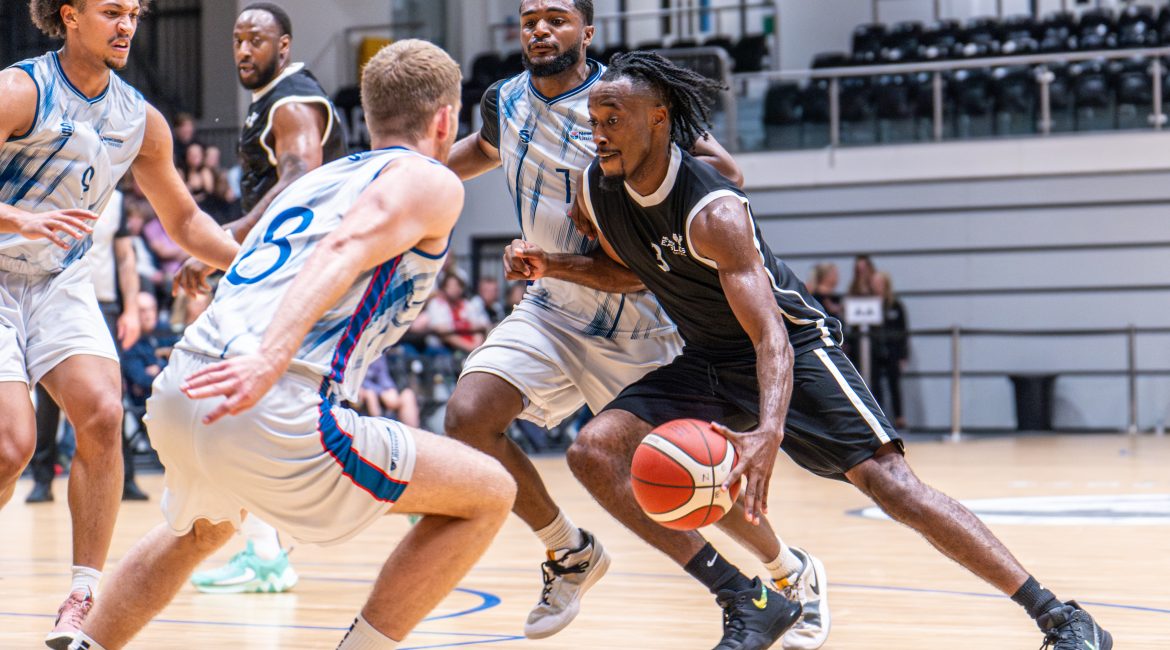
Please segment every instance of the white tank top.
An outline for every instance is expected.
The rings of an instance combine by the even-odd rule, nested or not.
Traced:
[[[595,157],[588,111],[588,94],[606,68],[591,61],[592,73],[584,84],[557,97],[546,98],[532,86],[528,72],[502,82],[498,89],[499,151],[523,237],[550,252],[580,254],[591,252],[598,245],[580,235],[567,215],[579,189],[576,185],[581,173]],[[538,306],[563,315],[578,325],[579,331],[587,335],[611,338],[643,338],[672,332],[675,327],[649,292],[614,294],[599,291],[566,281],[544,278],[529,287],[527,298]]]
[[[348,156],[321,167],[294,182],[272,203],[249,235],[220,284],[209,308],[189,327],[176,347],[204,355],[225,358],[256,351],[286,292],[319,242],[340,225],[343,216],[389,163],[408,156],[418,156],[436,164],[441,164],[405,148],[396,147]],[[337,304],[333,305],[313,327],[295,355],[292,368],[324,378],[330,391],[355,401],[368,366],[405,333],[424,306],[442,270],[447,251],[435,256],[415,248],[360,275]]]
[[[29,212],[46,212],[65,209],[84,209],[101,214],[119,181],[137,157],[145,136],[147,104],[140,93],[112,72],[106,89],[94,98],[85,97],[65,76],[56,52],[49,53],[13,65],[28,74],[37,86],[38,98],[34,122],[29,132],[0,143],[0,201]],[[93,243],[90,235],[79,240],[65,239],[72,245],[67,251],[44,239],[30,240],[16,233],[0,234],[0,270],[27,274],[58,273],[81,258]]]

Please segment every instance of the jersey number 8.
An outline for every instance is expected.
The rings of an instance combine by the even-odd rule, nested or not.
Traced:
[[[225,279],[232,284],[256,284],[275,272],[289,260],[292,254],[292,245],[287,239],[306,230],[312,222],[314,215],[313,211],[306,207],[294,207],[286,210],[277,215],[269,226],[261,242],[245,253],[226,275]],[[262,272],[252,277],[246,277],[240,272],[240,268],[247,259],[266,245],[275,245],[278,250],[278,256],[274,264]],[[275,236],[277,232],[285,223],[295,219],[300,219],[300,223],[290,232],[279,237]]]

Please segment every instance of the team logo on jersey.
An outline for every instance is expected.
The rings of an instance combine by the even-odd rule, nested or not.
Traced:
[[[258,112],[253,112],[246,117],[245,124],[245,128],[252,128],[260,116]]]
[[[569,138],[576,141],[592,141],[593,135],[591,131],[572,130],[568,134]]]
[[[673,254],[681,256],[687,255],[687,251],[684,245],[684,240],[682,235],[676,233],[669,237],[663,236],[661,242],[661,246],[668,248]]]
[[[61,126],[61,134],[62,138],[67,138],[71,137],[74,133],[74,128],[72,123],[66,122],[62,122],[60,126]]]
[[[521,129],[519,132],[519,137],[522,143],[527,144],[531,142],[533,135],[532,131],[528,129]]]

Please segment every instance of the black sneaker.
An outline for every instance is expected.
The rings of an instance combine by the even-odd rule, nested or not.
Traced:
[[[767,588],[758,577],[753,579],[751,587],[743,591],[723,590],[717,594],[717,603],[724,609],[723,622],[724,633],[720,644],[713,650],[766,650],[778,641],[787,629],[797,621],[802,611],[801,605],[784,598],[781,594]]]
[[[1050,610],[1038,618],[1037,622],[1046,635],[1041,650],[1052,648],[1052,650],[1111,650],[1113,645],[1111,635],[1095,623],[1092,617],[1073,600]]]
[[[54,498],[51,489],[50,483],[41,483],[37,482],[26,498],[25,502],[31,504],[53,502]]]

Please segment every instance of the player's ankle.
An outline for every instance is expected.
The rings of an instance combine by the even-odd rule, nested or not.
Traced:
[[[398,642],[385,635],[376,629],[359,613],[345,636],[336,650],[395,650]]]

